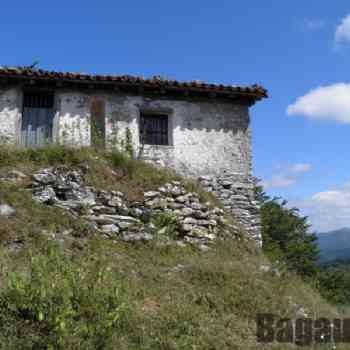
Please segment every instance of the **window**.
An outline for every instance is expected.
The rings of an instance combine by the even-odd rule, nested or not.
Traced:
[[[48,94],[30,93],[25,93],[24,96],[23,103],[23,107],[26,108],[43,108],[48,109],[53,108],[54,97],[53,94],[47,93]]]
[[[169,120],[168,115],[162,114],[147,114],[141,113],[140,118],[140,141],[142,144],[157,145],[170,145],[169,138]]]

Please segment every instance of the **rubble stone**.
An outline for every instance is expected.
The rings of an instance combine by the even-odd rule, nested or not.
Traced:
[[[217,227],[224,219],[224,211],[219,208],[212,208],[211,203],[199,203],[199,194],[186,191],[181,182],[175,181],[165,184],[156,191],[144,192],[144,201],[128,203],[123,193],[116,191],[98,191],[86,185],[84,179],[84,174],[82,170],[73,170],[63,167],[58,167],[40,170],[32,176],[33,197],[37,201],[62,208],[84,219],[100,232],[112,238],[130,242],[137,241],[145,241],[153,239],[153,234],[159,236],[160,231],[164,235],[167,231],[167,227],[156,227],[150,218],[154,215],[164,214],[176,216],[177,220],[175,237],[171,237],[170,241],[206,245],[213,241],[217,236],[218,232]]]
[[[1,204],[0,207],[0,216],[7,217],[14,215],[16,212],[15,208],[7,204]]]

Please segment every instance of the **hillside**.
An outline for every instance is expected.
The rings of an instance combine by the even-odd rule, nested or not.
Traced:
[[[220,203],[193,183],[188,182],[168,171],[156,169],[146,164],[117,153],[104,153],[88,149],[74,150],[57,147],[27,151],[0,148],[0,194],[1,198],[0,217],[0,349],[211,349],[294,349],[294,344],[256,344],[256,313],[271,313],[279,317],[295,319],[301,315],[315,317],[338,317],[336,310],[325,303],[319,295],[297,277],[283,270],[276,270],[245,236],[233,217],[227,214],[220,216]],[[67,182],[73,189],[78,180],[70,178],[63,183],[54,186],[55,193],[44,191],[42,186],[48,173],[56,175],[63,166],[65,173],[73,171],[84,174],[84,190],[99,194],[114,191],[113,218],[119,215],[117,223],[98,223],[88,204],[79,208],[67,207],[72,199],[67,196]],[[159,204],[165,201],[148,204],[149,211],[140,213],[140,203],[148,196],[155,198],[149,191],[158,192],[169,183],[180,189],[168,202],[185,203],[170,213]],[[188,201],[194,209],[189,216],[182,217]],[[150,239],[137,236],[141,230],[150,235]],[[104,231],[106,225],[114,225],[113,230]],[[32,174],[47,174],[43,177],[32,178]],[[32,198],[39,193],[45,201]],[[200,212],[208,218],[194,218]],[[66,198],[53,201],[53,196],[62,196]],[[124,217],[138,217],[135,222]],[[193,230],[201,224],[205,229]],[[175,211],[182,207],[182,215]]]
[[[318,243],[320,248],[321,262],[328,262],[333,260],[342,259],[350,259],[350,228],[343,228],[341,229],[318,234]]]

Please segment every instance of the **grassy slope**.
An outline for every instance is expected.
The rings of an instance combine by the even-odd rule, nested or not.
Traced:
[[[120,329],[110,341],[110,348],[127,349],[278,349],[294,348],[288,345],[260,345],[255,343],[255,316],[260,312],[294,318],[298,307],[303,306],[312,317],[335,316],[336,312],[322,300],[318,294],[292,274],[279,278],[272,274],[259,272],[259,266],[267,262],[265,257],[247,242],[219,242],[208,252],[202,252],[194,248],[160,247],[153,244],[142,245],[118,244],[96,237],[86,229],[85,223],[74,220],[64,211],[34,203],[28,190],[12,185],[1,183],[0,188],[0,200],[16,207],[17,215],[13,218],[0,218],[1,265],[0,274],[0,290],[7,284],[7,271],[24,271],[28,267],[29,257],[45,251],[46,237],[40,235],[40,230],[60,231],[73,227],[76,240],[64,242],[64,248],[67,255],[80,259],[82,264],[93,257],[100,259],[117,275],[126,280],[128,293],[133,311],[130,315],[130,322]],[[165,181],[177,177],[168,171],[159,171],[139,162],[126,160],[119,155],[104,155],[88,150],[71,151],[60,148],[29,152],[0,149],[0,172],[15,168],[27,172],[42,166],[64,163],[70,167],[84,162],[90,166],[89,181],[98,188],[123,190],[131,200],[139,199],[143,190],[154,188]],[[9,252],[4,246],[13,239],[24,240],[26,249]],[[202,193],[204,200],[212,198]]]

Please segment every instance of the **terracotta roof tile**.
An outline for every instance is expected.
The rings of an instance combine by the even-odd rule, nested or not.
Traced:
[[[0,67],[0,78],[20,78],[24,79],[28,78],[54,80],[65,80],[73,82],[84,82],[89,81],[92,83],[100,83],[109,82],[124,83],[130,85],[143,85],[149,87],[175,88],[178,90],[191,91],[200,93],[211,92],[223,93],[228,95],[233,94],[242,94],[250,97],[254,102],[268,96],[266,89],[259,85],[244,86],[240,86],[217,84],[208,83],[200,81],[180,82],[180,81],[164,79],[159,76],[155,76],[151,78],[145,78],[136,76],[124,75],[119,76],[107,75],[91,75],[83,73],[46,71],[41,69],[33,69],[25,67]]]

